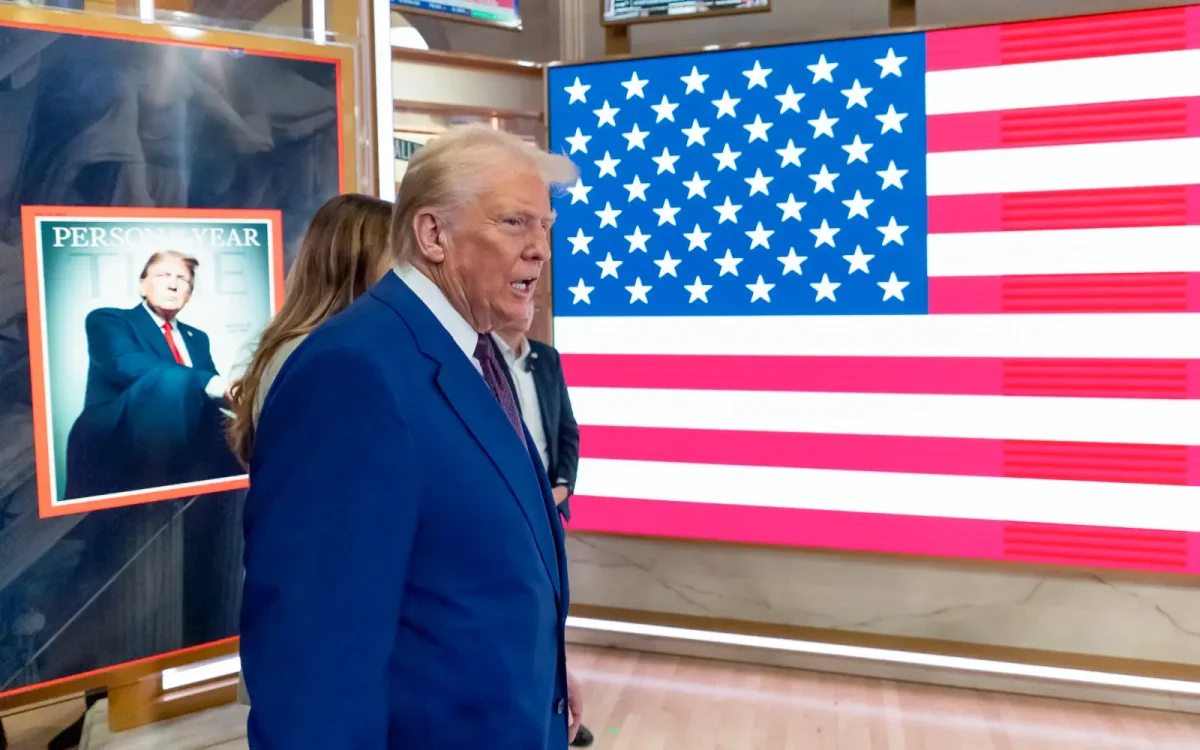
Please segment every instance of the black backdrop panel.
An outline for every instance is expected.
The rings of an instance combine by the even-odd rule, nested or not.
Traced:
[[[0,693],[236,636],[241,574],[241,491],[44,519],[37,512],[20,209],[21,205],[106,206],[278,209],[283,213],[285,257],[289,267],[307,223],[319,205],[339,192],[338,67],[332,62],[264,56],[238,51],[0,27]]]

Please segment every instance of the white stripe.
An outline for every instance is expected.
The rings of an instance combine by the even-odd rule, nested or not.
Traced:
[[[1200,271],[1200,226],[1163,226],[1126,228],[933,234],[928,237],[928,266],[930,276],[989,276],[1035,274],[1069,274],[1191,272]]]
[[[584,458],[580,460],[577,494],[588,496],[762,507],[770,507],[1021,522],[1200,532],[1200,487],[871,472],[657,462]]]
[[[914,394],[724,391],[583,387],[569,388],[573,411],[580,425],[589,425],[747,431],[994,439],[1200,445],[1200,400],[1122,399]]]
[[[930,72],[926,74],[926,113],[935,115],[1169,98],[1200,96],[1200,49],[1115,56]]]
[[[1200,314],[1191,313],[1165,314],[830,316],[589,317],[559,316],[554,319],[554,343],[561,353],[699,355],[854,356],[1132,358],[1200,359]]]
[[[1200,138],[1174,139],[932,153],[927,155],[927,191],[930,196],[1017,192],[1184,185],[1200,183]]]

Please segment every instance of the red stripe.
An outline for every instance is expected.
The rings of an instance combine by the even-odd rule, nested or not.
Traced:
[[[1200,447],[925,437],[733,431],[583,425],[580,432],[584,458],[726,465],[990,477],[1026,478],[1163,485],[1200,485]]]
[[[932,71],[960,69],[1094,57],[1196,49],[1200,40],[1200,9],[1193,7],[1118,13],[938,31],[927,33],[927,70]]]
[[[939,394],[1179,399],[1200,398],[1200,360],[1041,359],[942,357],[829,357],[665,355],[603,355],[569,354],[561,356],[565,374],[572,387],[805,392]]]
[[[1200,273],[1135,273],[1137,274],[1041,275],[990,277],[934,277],[929,279],[929,313],[934,314],[1063,313],[1171,313],[1200,311]]]
[[[756,544],[994,560],[1013,560],[1063,565],[1200,574],[1200,534],[1072,526],[1054,527],[1034,524],[849,512],[719,505],[580,496],[572,498],[571,532],[597,532],[656,537],[710,540]]]
[[[933,196],[928,199],[929,229],[930,234],[969,232],[1014,231],[1194,225],[1200,224],[1200,185],[1158,187],[943,196]]]
[[[971,113],[932,116],[928,118],[928,148],[930,152],[945,152],[1074,144],[1106,143],[1192,137],[1200,134],[1200,97],[1179,98]]]

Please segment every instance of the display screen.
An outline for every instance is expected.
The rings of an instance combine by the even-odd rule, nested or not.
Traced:
[[[434,2],[430,0],[390,0],[393,8],[400,11],[409,10],[444,15],[462,20],[472,20],[515,28],[520,28],[521,24],[518,8],[518,0],[450,0],[446,2]]]
[[[675,16],[684,17],[716,11],[767,10],[771,0],[605,0],[604,15],[604,22],[629,22]]]
[[[1197,573],[1200,569],[1200,159],[1195,76],[1200,6],[559,67],[547,76],[551,149],[570,155],[582,172],[578,182],[554,201],[554,331],[581,430],[581,459],[571,527],[576,530],[867,551]]]

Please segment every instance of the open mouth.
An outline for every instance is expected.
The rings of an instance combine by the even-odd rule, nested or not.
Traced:
[[[510,282],[510,287],[522,295],[531,295],[538,279],[532,277],[526,279]]]

